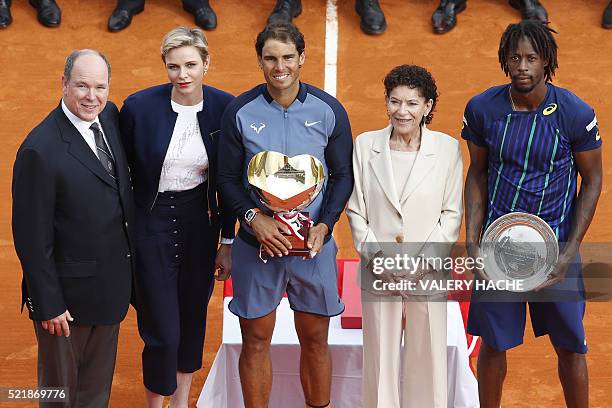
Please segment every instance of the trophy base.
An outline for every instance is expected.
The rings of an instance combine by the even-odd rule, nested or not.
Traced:
[[[307,259],[311,259],[312,258],[310,249],[291,249],[287,255],[283,255],[283,257],[287,256],[291,256],[302,257]],[[271,257],[268,253],[263,250],[263,248],[260,248],[260,258],[266,260],[273,258],[278,258],[276,257]]]
[[[310,228],[312,225],[312,220],[308,217],[308,213],[299,213],[304,217],[292,217],[290,221],[285,214],[275,213],[274,218],[284,223],[295,233],[291,234],[283,234],[289,241],[292,247],[287,255],[282,256],[295,256],[304,257],[310,259],[311,257],[311,252],[307,245],[308,237]],[[260,251],[260,257],[263,259],[267,259],[271,258],[262,248]]]

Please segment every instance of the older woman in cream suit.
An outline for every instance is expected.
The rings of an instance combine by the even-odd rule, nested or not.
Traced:
[[[458,140],[443,133],[430,130],[424,125],[431,122],[437,96],[437,87],[429,72],[419,66],[403,65],[393,69],[385,78],[385,95],[390,123],[386,128],[361,134],[356,140],[353,158],[355,185],[347,210],[355,246],[360,253],[363,265],[377,256],[383,256],[388,243],[407,245],[419,249],[412,255],[423,254],[428,258],[434,256],[442,259],[450,255],[450,248],[458,237],[462,216],[462,159]],[[398,407],[423,408],[447,408],[446,339],[446,293],[405,294],[401,296],[374,294],[368,290],[365,275],[362,284],[363,338],[364,345],[363,376],[363,406],[369,408],[393,408]],[[430,264],[417,272],[426,279],[444,273]],[[402,355],[402,330],[404,350]],[[402,378],[400,382],[400,360]]]

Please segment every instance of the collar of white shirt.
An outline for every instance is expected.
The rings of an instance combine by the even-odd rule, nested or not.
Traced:
[[[198,103],[194,105],[183,105],[171,100],[171,104],[173,111],[179,114],[184,113],[195,113],[199,112],[203,110],[203,100]]]
[[[99,157],[96,146],[95,137],[90,127],[93,123],[97,123],[102,133],[103,139],[112,157],[114,157],[114,154],[103,131],[98,118],[100,117],[96,116],[95,120],[91,122],[85,121],[79,118],[71,112],[62,99],[61,106],[63,111],[69,120],[75,127],[96,156]]]
[[[65,114],[69,120],[84,137],[92,134],[90,127],[93,123],[97,123],[101,130],[102,128],[97,115],[94,121],[89,122],[79,118],[70,111],[62,99],[61,104],[62,109]]]

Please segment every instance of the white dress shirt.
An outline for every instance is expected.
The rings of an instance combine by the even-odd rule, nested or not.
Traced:
[[[91,149],[95,155],[99,158],[97,149],[96,147],[94,134],[90,127],[93,123],[97,123],[103,136],[103,138],[110,153],[114,158],[114,155],[107,140],[101,125],[99,121],[99,117],[97,115],[94,121],[89,122],[82,119],[73,114],[68,108],[62,99],[61,106],[62,110],[69,120],[72,123],[82,136]]]
[[[203,101],[196,105],[190,106],[181,105],[171,100],[172,108],[178,115],[161,171],[158,191],[185,191],[196,187],[206,181],[209,162],[207,154],[200,131],[197,114],[203,107]]]

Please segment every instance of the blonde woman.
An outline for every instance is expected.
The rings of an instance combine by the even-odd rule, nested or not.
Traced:
[[[393,69],[385,78],[385,99],[390,124],[384,129],[364,133],[357,137],[353,157],[355,184],[347,209],[355,246],[366,264],[374,257],[383,254],[387,243],[418,247],[430,256],[444,258],[458,237],[462,214],[462,159],[458,141],[450,136],[428,129],[425,125],[431,122],[437,99],[436,84],[430,73],[420,66],[402,65]],[[446,338],[446,293],[428,293],[401,297],[370,293],[367,287],[371,277],[362,275],[363,349],[363,406],[370,408],[391,408],[402,407],[447,408]],[[430,265],[419,269],[418,273],[423,279],[444,274]],[[402,335],[404,340],[403,361],[401,352]],[[400,383],[400,371],[404,379]]]
[[[234,97],[202,83],[210,64],[208,45],[202,30],[179,27],[169,32],[163,40],[160,54],[170,82],[137,92],[126,99],[120,113],[121,133],[129,162],[136,202],[136,287],[134,303],[138,313],[138,328],[145,345],[142,356],[144,382],[148,407],[160,407],[165,396],[171,395],[171,407],[187,407],[192,374],[201,367],[208,301],[213,289],[215,268],[219,271],[217,279],[227,279],[230,272],[230,251],[234,230],[234,218],[224,214],[217,200],[215,175],[220,119],[225,107]],[[218,250],[220,229],[223,237]]]

